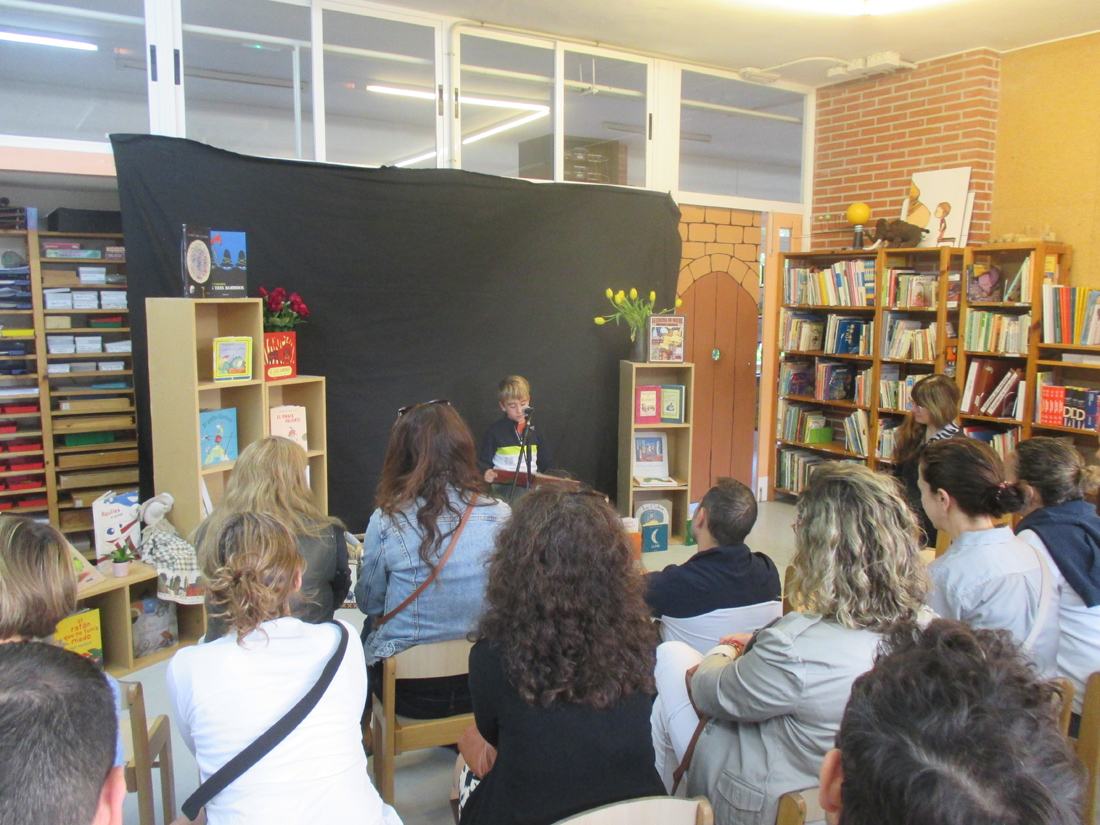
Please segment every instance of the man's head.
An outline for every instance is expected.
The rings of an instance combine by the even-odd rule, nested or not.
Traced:
[[[979,630],[954,620],[935,620],[924,629],[908,623],[892,632],[873,668],[855,681],[833,751],[827,755],[821,774],[821,800],[832,824],[849,825],[1067,825],[1080,822],[1081,767],[1057,726],[1053,685],[1037,680],[1007,631]]]
[[[0,643],[0,822],[13,825],[116,825],[121,822],[121,810],[126,791],[122,768],[113,768],[118,725],[113,694],[102,672],[89,659],[42,642]]]
[[[744,484],[732,478],[722,477],[704,496],[695,512],[692,523],[692,531],[701,551],[718,546],[742,545],[754,525],[757,517],[757,503],[751,490]]]

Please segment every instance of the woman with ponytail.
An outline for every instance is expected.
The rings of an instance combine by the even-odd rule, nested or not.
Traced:
[[[338,648],[343,634],[336,623],[309,624],[291,616],[293,600],[300,588],[305,564],[292,531],[269,515],[236,512],[205,531],[198,552],[211,603],[223,611],[228,633],[219,639],[178,651],[168,666],[168,690],[176,725],[196,758],[203,783],[270,728],[309,692]],[[340,622],[351,637],[330,684],[300,724],[263,757],[210,800],[204,808],[207,822],[246,825],[277,822],[328,823],[349,818],[372,825],[401,823],[393,809],[383,803],[368,777],[359,724],[368,691],[364,657],[351,626]]]
[[[1094,493],[1100,485],[1100,468],[1086,465],[1084,458],[1072,444],[1055,438],[1037,437],[1020,443],[1007,462],[1008,474],[1027,486],[1028,500],[1016,530],[1017,536],[1039,550],[1047,563],[1057,588],[1061,637],[1057,658],[1058,675],[1068,678],[1075,686],[1074,709],[1079,715],[1083,702],[1085,683],[1091,673],[1100,670],[1100,519],[1093,504],[1085,500],[1085,496]]]
[[[928,605],[941,616],[963,620],[979,628],[1008,629],[1046,678],[1054,677],[1059,642],[1059,625],[1057,591],[1044,559],[1033,547],[1016,537],[1009,526],[996,526],[993,521],[1023,508],[1028,494],[1024,484],[1006,481],[1002,461],[986,443],[972,439],[951,439],[928,444],[921,454],[919,484],[923,507],[937,529],[946,531],[952,543],[944,554],[928,567],[933,584]]]

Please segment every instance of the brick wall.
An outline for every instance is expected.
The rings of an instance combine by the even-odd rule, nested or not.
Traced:
[[[735,209],[686,205],[680,204],[681,218],[679,229],[683,241],[681,267],[677,287],[677,295],[683,295],[693,282],[713,272],[726,272],[745,287],[759,304],[759,253],[761,241],[761,213]]]
[[[851,244],[851,232],[843,213],[851,202],[862,201],[870,205],[873,219],[899,217],[912,173],[961,166],[971,166],[971,189],[976,195],[969,236],[970,243],[989,241],[992,200],[993,171],[1000,79],[1000,54],[985,48],[923,63],[912,69],[823,88],[818,91],[812,247],[819,249]]]

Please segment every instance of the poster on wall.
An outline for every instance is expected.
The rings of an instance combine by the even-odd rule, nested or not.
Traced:
[[[968,214],[967,207],[971,166],[914,173],[911,178],[909,194],[903,205],[901,219],[927,230],[918,247],[961,246],[965,244]]]

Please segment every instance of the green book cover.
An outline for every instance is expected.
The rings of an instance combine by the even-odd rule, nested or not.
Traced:
[[[684,422],[684,395],[685,389],[684,385],[661,385],[660,390],[660,424],[675,424]]]

